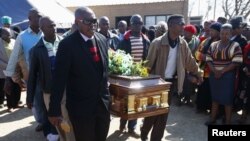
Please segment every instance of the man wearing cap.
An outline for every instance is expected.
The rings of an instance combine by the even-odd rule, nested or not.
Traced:
[[[217,19],[217,23],[218,22],[222,24],[228,23],[227,22],[227,18],[225,17],[218,17]]]
[[[243,51],[244,51],[245,46],[247,45],[247,41],[246,37],[242,35],[243,28],[248,24],[244,23],[243,18],[242,16],[234,16],[230,21],[231,26],[232,24],[232,36],[231,40],[236,42],[239,43],[240,46]],[[245,80],[244,78],[247,78],[244,71],[243,70],[243,66],[242,64],[239,68],[239,70],[237,71],[236,86],[236,90],[235,92],[239,97],[238,93],[239,94],[244,90],[244,86]],[[235,108],[241,108],[237,106],[239,105],[234,104]],[[244,55],[244,52],[243,53]]]
[[[232,34],[233,37],[230,39],[240,44],[240,46],[242,49],[247,45],[247,41],[246,37],[242,35],[242,32],[243,28],[248,24],[244,23],[244,22],[242,17],[240,16],[235,16],[237,17],[233,17],[230,21],[230,25],[231,24],[233,29]]]

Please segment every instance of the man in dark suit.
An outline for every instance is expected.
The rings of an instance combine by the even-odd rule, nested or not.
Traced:
[[[50,98],[49,113],[49,119],[52,124],[58,127],[61,121],[61,110],[60,103],[62,99],[64,90],[66,87],[66,105],[71,123],[72,123],[76,141],[105,141],[108,133],[110,122],[110,114],[109,110],[110,102],[110,95],[108,89],[108,47],[104,36],[95,32],[97,27],[97,21],[94,13],[89,7],[80,7],[75,12],[75,23],[79,29],[61,41],[59,45],[55,63],[55,69],[53,81],[52,93]]]

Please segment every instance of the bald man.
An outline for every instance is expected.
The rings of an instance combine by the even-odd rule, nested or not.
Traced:
[[[110,114],[109,110],[110,106],[110,95],[108,89],[108,46],[105,37],[99,33],[95,32],[97,27],[97,20],[94,11],[87,7],[81,7],[75,10],[75,23],[78,27],[76,31],[60,42],[56,57],[52,91],[49,108],[49,119],[52,124],[56,126],[60,126],[62,113],[61,110],[61,101],[64,93],[64,89],[66,86],[66,105],[70,120],[72,124],[76,141],[105,141],[108,133],[110,122]]]
[[[36,87],[38,83],[41,84],[41,88],[43,92],[41,101],[45,104],[46,108],[47,109],[48,109],[48,105],[50,93],[52,85],[52,76],[54,68],[54,64],[57,48],[59,43],[61,39],[60,37],[56,35],[56,31],[55,24],[49,17],[42,17],[39,22],[39,26],[44,35],[38,42],[30,51],[30,64],[28,84],[27,91],[27,104],[29,108],[32,108],[33,104],[34,97],[36,93]],[[48,141],[58,140],[59,138],[58,134],[55,127],[51,125],[48,119],[46,118],[43,125],[44,126],[43,130],[44,134]],[[60,140],[64,141],[64,137],[62,136]],[[47,113],[48,112],[45,112],[47,118]]]
[[[105,36],[107,40],[108,46],[114,50],[116,50],[118,45],[120,41],[118,36],[115,34],[109,31],[110,26],[110,22],[108,17],[104,16],[100,18],[99,21],[99,29],[100,27],[99,33],[100,33]]]
[[[123,40],[125,32],[126,32],[127,28],[127,22],[123,20],[121,20],[120,22],[119,20],[118,27],[118,36],[120,41]]]

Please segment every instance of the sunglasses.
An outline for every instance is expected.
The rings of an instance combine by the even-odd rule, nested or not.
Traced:
[[[173,24],[180,25],[180,26],[184,26],[186,24],[183,22],[173,22]]]
[[[132,22],[131,25],[140,26],[138,25],[143,25],[143,22]]]
[[[85,19],[81,20],[78,21],[82,21],[80,22],[86,25],[97,24],[97,19]]]

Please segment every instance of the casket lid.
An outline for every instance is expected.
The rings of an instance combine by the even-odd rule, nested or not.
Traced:
[[[148,77],[132,76],[115,75],[109,75],[109,80],[110,84],[115,85],[116,85],[129,88],[140,88],[159,85],[165,85],[170,84],[172,83],[166,82],[158,75],[149,75]]]

